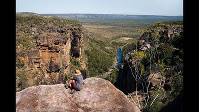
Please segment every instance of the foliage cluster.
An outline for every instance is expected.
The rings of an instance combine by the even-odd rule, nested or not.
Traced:
[[[149,105],[143,109],[146,112],[157,112],[169,102],[174,100],[180,93],[183,89],[183,40],[183,36],[182,31],[173,35],[170,39],[167,36],[166,32],[160,33],[157,32],[169,30],[175,28],[180,29],[183,25],[179,22],[175,23],[159,23],[152,26],[147,29],[146,31],[150,33],[150,34],[151,35],[146,37],[150,44],[151,44],[151,48],[147,50],[143,51],[138,50],[138,51],[133,52],[135,53],[131,56],[132,61],[133,60],[141,59],[140,60],[138,67],[140,68],[138,70],[141,76],[143,74],[146,74],[143,76],[148,77],[150,73],[150,68],[152,73],[153,72],[157,72],[159,71],[165,78],[166,76],[166,83],[171,86],[169,87],[172,89],[165,90],[164,88],[158,89],[150,89],[151,94],[150,95],[150,101],[148,102],[152,102],[156,95],[159,94],[159,96],[154,102],[151,106]],[[132,66],[133,71],[134,70],[134,66]],[[171,72],[166,72],[169,71]]]

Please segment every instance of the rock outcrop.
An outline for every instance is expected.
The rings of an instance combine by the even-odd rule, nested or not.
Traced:
[[[85,57],[84,59],[82,53],[84,51],[82,46],[83,40],[83,28],[80,23],[75,23],[71,20],[64,19],[51,17],[35,16],[23,16],[17,15],[16,22],[16,66],[16,76],[18,77],[16,85],[17,91],[21,90],[30,86],[56,84],[63,83],[65,79],[71,75],[71,71],[73,71],[75,67],[77,67],[82,70],[86,69]],[[81,63],[80,66],[73,64],[72,59],[79,63]]]
[[[164,82],[165,84],[164,80],[165,82],[165,77],[160,74],[162,73],[158,72],[156,73],[152,73],[148,76],[148,80],[154,88],[154,86],[163,86]]]
[[[149,49],[153,46],[155,47],[157,45],[156,42],[163,43],[168,43],[173,40],[176,36],[181,34],[182,32],[183,34],[183,26],[181,25],[176,24],[178,25],[173,24],[175,25],[160,24],[156,24],[152,26],[139,37],[138,44],[138,49],[144,51],[148,50]]]
[[[42,85],[30,87],[16,93],[16,111],[19,112],[38,111],[47,112],[140,112],[140,111],[136,105],[128,100],[128,99],[123,93],[113,86],[110,82],[100,78],[95,78],[91,77],[93,78],[88,78],[84,80],[84,84],[81,91],[76,91],[75,93],[71,94],[70,95],[70,90],[65,88],[63,84],[51,85]]]

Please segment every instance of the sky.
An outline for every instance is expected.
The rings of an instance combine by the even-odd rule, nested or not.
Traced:
[[[183,0],[16,0],[16,12],[33,12],[41,14],[60,14],[75,13],[96,14],[120,14],[141,15],[155,15],[176,16],[183,16]]]

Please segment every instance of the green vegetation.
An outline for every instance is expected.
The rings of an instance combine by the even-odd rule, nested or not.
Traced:
[[[72,28],[72,30],[80,29],[81,25],[78,21],[74,20],[63,19],[56,17],[49,17],[39,16],[38,14],[32,13],[18,13],[20,14],[16,14],[16,75],[18,82],[15,87],[19,89],[17,90],[21,90],[29,86],[44,84],[53,84],[57,83],[57,79],[51,77],[51,79],[43,78],[46,77],[46,69],[48,65],[44,65],[45,67],[37,68],[34,65],[30,64],[34,61],[30,59],[31,56],[36,54],[32,52],[39,50],[38,49],[37,44],[38,44],[38,40],[37,40],[40,35],[48,36],[49,33],[54,33],[51,35],[60,35],[59,38],[66,37],[66,32],[62,32],[62,30],[64,31],[65,29]],[[72,65],[78,67],[80,67],[80,63],[76,60],[72,59]],[[63,70],[62,67],[60,71],[60,76],[63,76]],[[37,59],[37,56],[33,56],[34,58],[36,57]]]
[[[166,105],[164,104],[163,103],[159,101],[155,101],[152,105],[145,108],[144,111],[145,112],[159,112],[162,108],[163,107]]]
[[[112,65],[113,61],[113,57],[104,51],[100,49],[93,48],[89,50],[86,50],[85,52],[88,57],[88,67],[89,75],[92,76],[96,76],[108,71],[109,67]]]
[[[138,36],[145,32],[150,35],[145,37],[145,41],[148,40],[152,47],[147,50],[143,51],[138,50],[130,55],[130,63],[134,63],[135,59],[139,64],[137,65],[138,75],[147,79],[150,73],[156,72],[160,72],[162,76],[166,78],[165,82],[169,85],[169,89],[165,89],[163,86],[160,90],[157,86],[153,88],[149,88],[149,94],[150,96],[149,103],[144,109],[145,112],[156,112],[158,111],[169,102],[176,98],[180,93],[183,89],[183,40],[183,36],[182,32],[173,35],[172,38],[166,38],[168,34],[166,32],[162,32],[162,30],[169,28],[173,26],[182,30],[182,22],[171,22],[157,23],[153,25],[146,27],[146,29],[143,29],[149,21],[146,23],[141,23],[146,20],[138,21],[130,20],[126,21],[118,19],[114,20],[107,20],[99,22],[93,23],[84,23],[87,31],[83,33],[89,33],[88,35],[84,35],[84,39],[83,46],[87,49],[84,49],[83,57],[87,57],[87,73],[88,77],[99,76],[109,72],[109,74],[104,78],[114,84],[117,81],[118,71],[112,68],[115,63],[116,51],[118,47],[123,47],[123,56],[126,56],[127,53],[136,49],[136,47],[139,48],[138,45],[139,41],[137,39]],[[16,37],[16,42],[17,50],[21,52],[26,51],[32,48],[37,47],[34,40],[37,36],[37,34],[45,31],[49,31],[53,28],[59,28],[64,26],[68,27],[73,26],[80,26],[80,23],[77,21],[57,18],[55,17],[46,17],[31,15],[27,16],[17,15],[16,18],[16,26],[17,30]],[[17,68],[16,73],[20,81],[19,87],[23,88],[27,87],[28,83],[28,77],[30,73],[26,71],[24,64],[17,57],[16,64]],[[75,69],[81,69],[81,63],[77,60],[75,58],[71,58],[71,63],[70,67],[72,71]],[[39,80],[43,80],[43,74],[38,72],[34,72],[31,78],[35,78],[37,75]],[[73,73],[68,74],[64,74],[64,82],[71,77]],[[33,81],[33,83],[38,84],[44,84],[45,82],[41,82]],[[132,70],[136,71],[135,66],[131,64]],[[34,32],[34,28],[37,28],[37,32]],[[157,94],[159,96],[154,100],[154,99]],[[60,70],[61,74],[63,73],[63,70]],[[153,100],[154,101],[151,106],[150,104]]]
[[[21,34],[20,37],[16,38],[16,45],[17,45],[24,49],[25,50],[29,50],[35,46],[35,44],[33,42],[33,37],[32,37],[29,35],[25,34]]]
[[[138,68],[140,75],[146,74],[144,76],[148,77],[150,73],[150,62],[151,64],[151,72],[160,72],[162,76],[166,77],[166,82],[168,86],[165,87],[165,89],[161,87],[160,89],[156,88],[152,89],[149,90],[151,94],[150,95],[150,99],[149,103],[153,101],[156,95],[159,97],[155,99],[155,100],[151,106],[149,105],[143,109],[146,112],[157,112],[169,102],[172,101],[179,95],[183,88],[183,57],[183,40],[182,29],[179,29],[182,27],[181,22],[173,23],[158,23],[149,27],[144,31],[147,31],[150,36],[150,37],[147,36],[144,38],[150,40],[151,46],[151,48],[147,50],[143,51],[138,51],[131,55],[131,60],[135,60],[139,59],[140,61],[139,66],[138,64],[139,70]],[[166,29],[170,30],[175,27],[180,30],[180,32],[173,35],[170,39],[167,37],[167,33],[165,32],[160,33],[159,30]],[[131,69],[134,69],[133,65]]]
[[[123,55],[127,54],[128,52],[134,50],[132,49],[136,49],[137,40],[134,38],[131,43],[126,44],[128,45],[123,46],[122,50],[123,48]]]
[[[115,68],[111,73],[112,74],[110,74],[104,79],[109,80],[113,85],[117,80],[118,72]]]
[[[63,19],[55,17],[46,17],[35,15],[30,14],[28,15],[20,14],[16,14],[16,46],[20,47],[20,49],[25,51],[30,49],[36,47],[35,39],[39,33],[46,32],[51,29],[52,26],[54,30],[55,29],[58,27],[63,27],[71,25],[76,26],[80,26],[80,24],[79,22],[75,20],[71,20]]]
[[[72,65],[73,65],[78,68],[80,67],[80,62],[74,58],[71,58],[71,61],[70,61]]]
[[[137,51],[139,52],[135,52],[133,55],[133,58],[136,59],[141,59],[146,57],[146,55],[144,51]]]
[[[123,48],[126,52],[126,48],[130,47],[130,48],[137,43],[137,41],[135,37],[140,34],[137,30],[138,28],[128,26],[124,25],[123,27],[112,23],[107,24],[103,24],[100,22],[91,23],[89,22],[88,24],[84,23],[84,27],[87,29],[88,33],[88,35],[83,36],[88,39],[86,44],[88,45],[86,51],[85,49],[85,53],[87,57],[88,67],[88,71],[90,76],[98,76],[108,72],[109,69],[113,69],[110,67],[114,64],[116,64],[116,62],[114,62],[116,57],[116,51],[118,47],[123,47]],[[116,72],[112,71],[113,72],[111,76],[109,74],[106,79],[112,82],[114,82],[114,80],[116,76],[117,76]],[[120,22],[123,24],[124,24],[124,22]]]
[[[180,93],[183,89],[183,75],[182,74],[178,74],[178,73],[174,75],[172,81],[172,87],[171,94],[168,95],[172,98],[170,99],[173,99],[180,94]]]
[[[19,82],[18,81],[18,85],[16,85],[19,89],[20,87],[20,90],[27,88],[28,86],[26,74],[27,71],[23,70],[17,70],[16,72],[17,76],[15,77],[17,77]]]
[[[165,106],[168,102],[172,101],[179,95],[183,88],[183,38],[183,27],[181,22],[166,22],[164,23],[159,23],[149,26],[144,29],[140,29],[139,28],[138,33],[144,33],[144,39],[145,43],[142,44],[144,45],[140,45],[140,41],[137,41],[135,37],[129,44],[128,41],[120,41],[121,37],[123,37],[122,34],[113,36],[111,43],[111,44],[115,49],[123,46],[123,56],[126,56],[127,52],[131,52],[129,59],[131,61],[133,61],[129,63],[139,63],[131,65],[133,71],[137,69],[137,74],[144,78],[146,78],[152,73],[160,73],[161,76],[165,78],[165,87],[164,85],[159,89],[157,89],[161,86],[157,85],[153,88],[149,88],[149,92],[150,98],[148,102],[148,104],[144,109],[143,107],[143,111],[148,112],[156,112],[158,111]],[[116,81],[116,77],[118,76],[118,72],[114,70],[113,69],[112,73],[105,78],[113,83],[117,82]],[[147,50],[141,51],[139,48],[147,44],[147,43],[151,46]],[[175,31],[169,37],[168,32],[168,31]],[[136,48],[137,46],[138,50],[133,53],[133,52]],[[125,34],[127,37],[130,37],[130,34]],[[159,96],[155,99],[154,99],[157,95]],[[134,67],[137,65],[137,68]]]
[[[23,23],[22,26],[37,25],[38,27],[42,26],[41,27],[43,26],[44,28],[44,25],[47,25],[51,23],[53,25],[57,26],[72,25],[80,25],[80,23],[78,21],[74,20],[63,19],[56,17],[48,17],[33,15],[27,16],[23,16],[19,14],[17,14],[16,17],[16,21],[17,25],[19,23]]]
[[[183,21],[166,21],[162,22],[163,23],[162,24],[169,25],[183,25]],[[159,24],[161,24],[162,23],[158,23]]]

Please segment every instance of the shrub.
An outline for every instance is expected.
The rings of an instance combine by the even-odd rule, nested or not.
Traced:
[[[114,69],[111,73],[112,74],[110,74],[104,79],[108,80],[113,84],[116,82],[118,74],[118,71]]]
[[[28,86],[26,74],[26,71],[19,69],[21,70],[16,71],[16,75],[19,79],[19,83],[20,83],[19,87],[21,90],[27,88]]]
[[[80,62],[74,58],[71,58],[71,62],[70,60],[71,64],[72,64],[77,67],[80,67]]]
[[[183,87],[183,76],[178,74],[175,74],[172,79],[172,91],[170,97],[171,95],[172,99],[176,98],[180,93],[182,91]]]
[[[145,108],[144,111],[145,112],[159,112],[162,108],[163,106],[164,108],[164,104],[163,103],[159,101],[155,101],[152,105]]]
[[[136,49],[137,40],[136,42],[135,38],[132,43],[128,44],[127,45],[123,47],[123,55],[126,56],[124,55],[131,51],[135,49]]]
[[[142,59],[146,57],[146,55],[144,51],[138,51],[134,53],[133,56],[134,59]]]
[[[113,58],[111,56],[104,52],[100,50],[98,50],[94,48],[90,50],[86,50],[85,52],[88,58],[88,65],[89,75],[92,76],[96,76],[103,73],[108,71],[108,68],[112,65],[113,61]]]
[[[176,35],[173,39],[172,41],[172,45],[177,48],[182,49],[183,47],[183,42],[184,40],[182,32],[180,35]]]
[[[32,42],[33,40],[34,39],[27,34],[21,34],[19,38],[16,39],[16,44],[23,47],[25,51],[26,50],[27,50],[31,49],[34,45]]]

